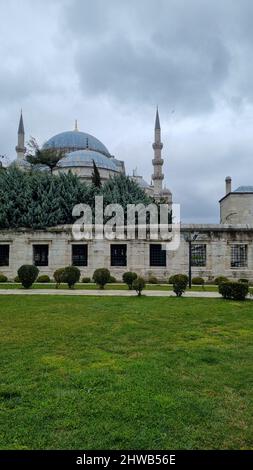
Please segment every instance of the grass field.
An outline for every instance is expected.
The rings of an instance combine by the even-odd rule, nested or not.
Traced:
[[[162,291],[173,291],[173,286],[169,284],[146,284],[145,290]],[[215,285],[207,285],[203,286],[197,285],[192,285],[191,290],[197,292],[218,292],[218,287]],[[110,283],[105,286],[105,290],[128,290],[127,285],[122,283]],[[75,289],[80,290],[94,290],[98,289],[95,283],[79,283],[75,285]],[[0,289],[24,289],[20,283],[8,282],[6,283],[0,283]],[[32,287],[34,289],[55,289],[55,283],[34,283]],[[62,283],[58,289],[68,289],[67,284]],[[253,287],[249,287],[249,292],[253,295]],[[189,288],[186,289],[189,290]]]
[[[147,284],[146,287],[147,290],[157,290],[166,291],[173,290],[172,285],[166,284]],[[105,286],[105,290],[128,290],[127,285],[122,283],[110,283]],[[6,283],[0,283],[0,289],[24,289],[20,283],[8,282]],[[94,290],[98,289],[95,283],[79,283],[75,285],[75,289]],[[201,286],[192,286],[192,291],[210,291],[214,292],[218,291],[217,286],[208,285],[203,287]],[[34,289],[55,289],[55,283],[34,283],[32,287]],[[62,289],[68,289],[67,284],[62,283],[59,288]]]
[[[111,298],[82,297],[0,296],[1,345],[0,350],[0,449],[7,449],[149,449],[247,449],[253,447],[253,311],[251,301],[232,302],[219,299],[159,298]]]

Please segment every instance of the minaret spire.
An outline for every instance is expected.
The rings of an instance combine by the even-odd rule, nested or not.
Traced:
[[[155,129],[161,129],[160,126],[160,121],[159,114],[158,105],[157,108],[156,114],[155,125]]]
[[[158,108],[157,106],[155,122],[154,137],[153,150],[154,148],[154,159],[152,160],[154,171],[152,178],[154,186],[154,197],[160,198],[163,189],[162,186],[162,182],[164,178],[164,176],[162,172],[163,160],[161,156],[161,151],[163,147],[163,143],[161,141],[161,131],[159,113]]]
[[[25,145],[25,135],[23,119],[22,108],[21,111],[18,129],[18,142],[16,148],[17,158],[20,159],[24,159],[25,157],[25,150],[26,152]]]

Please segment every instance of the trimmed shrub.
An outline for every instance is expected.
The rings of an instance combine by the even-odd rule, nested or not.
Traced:
[[[158,280],[154,275],[150,275],[148,279],[148,283],[153,284],[158,284]]]
[[[146,285],[146,284],[145,280],[141,277],[137,277],[133,282],[132,287],[133,285],[133,289],[135,289],[139,297],[140,296],[141,296],[143,288],[144,289]]]
[[[246,297],[249,291],[249,286],[245,283],[233,281],[227,281],[229,282],[224,282],[220,284],[219,285],[219,292],[222,296],[224,299],[237,300],[245,300]]]
[[[4,283],[8,281],[8,279],[4,274],[0,273],[0,283]]]
[[[36,282],[39,283],[49,283],[50,281],[50,279],[48,275],[42,275],[38,277]]]
[[[177,297],[181,297],[182,295],[185,291],[187,287],[188,281],[188,276],[183,274],[178,274],[173,276],[173,290],[175,293]]]
[[[249,280],[245,278],[242,278],[237,281],[239,282],[249,284]]]
[[[38,276],[39,272],[39,270],[36,266],[32,265],[22,265],[18,270],[18,276],[24,288],[30,288],[36,280]]]
[[[95,282],[99,287],[100,289],[104,289],[104,286],[108,283],[110,282],[110,272],[108,269],[104,268],[98,268],[100,269],[96,269],[93,275],[93,278]]]
[[[174,281],[175,275],[173,275],[169,277],[168,282],[168,283],[173,285]]]
[[[16,276],[14,279],[15,284],[16,283],[20,283],[21,282],[19,276]]]
[[[205,283],[204,279],[201,277],[193,277],[192,280],[192,284],[195,285],[202,285],[202,287]]]
[[[91,278],[89,277],[83,277],[82,279],[82,283],[90,283],[91,282]]]
[[[65,268],[59,268],[55,271],[53,276],[56,283],[56,288],[58,288],[63,281],[64,283],[63,278],[63,274],[65,270]]]
[[[137,278],[137,274],[134,272],[125,272],[122,277],[124,283],[128,285],[129,290],[132,290],[133,288],[133,283]]]
[[[109,284],[110,283],[116,283],[117,281],[115,277],[114,276],[110,276]]]
[[[79,268],[78,268],[75,266],[69,266],[65,268],[62,274],[62,278],[63,282],[67,283],[69,288],[74,288],[74,285],[80,280],[80,276],[81,274]]]
[[[225,282],[229,282],[229,279],[224,276],[219,276],[215,278],[214,283],[219,286],[221,283]]]

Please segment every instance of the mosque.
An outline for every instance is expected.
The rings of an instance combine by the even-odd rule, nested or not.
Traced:
[[[65,155],[58,163],[54,171],[55,174],[71,172],[76,175],[83,181],[90,183],[93,171],[93,162],[95,163],[99,171],[102,183],[111,177],[118,174],[125,174],[125,165],[123,161],[115,158],[101,141],[95,137],[78,129],[77,121],[75,121],[75,129],[72,131],[66,131],[59,134],[55,135],[45,142],[42,148],[45,149],[60,150]],[[164,162],[161,155],[163,145],[161,141],[161,128],[158,108],[156,112],[153,147],[154,157],[152,161],[154,170],[153,172],[151,184],[148,184],[143,177],[138,175],[136,170],[133,171],[132,179],[149,195],[158,200],[162,199],[167,201],[170,205],[172,202],[172,196],[171,191],[163,186],[164,175],[162,171]],[[24,170],[29,169],[30,166],[26,159],[25,136],[23,117],[21,113],[18,130],[18,142],[16,148],[17,157],[13,164]]]
[[[171,274],[188,273],[190,269],[193,277],[201,277],[212,283],[217,276],[225,276],[230,279],[247,279],[253,282],[253,186],[241,186],[233,191],[231,177],[225,177],[225,193],[220,200],[220,221],[215,224],[180,224],[180,244],[176,250],[165,250],[164,242],[160,239],[152,241],[147,234],[146,239],[100,240],[76,241],[73,237],[71,226],[61,226],[36,230],[23,228],[7,230],[0,230],[0,271],[10,279],[14,279],[20,266],[24,264],[34,264],[39,267],[40,274],[48,274],[52,279],[54,271],[58,268],[74,264],[80,268],[82,276],[92,277],[95,269],[105,266],[118,281],[122,280],[122,274],[126,271],[134,271],[147,279],[154,276],[160,281],[166,281]],[[54,170],[56,174],[71,171],[84,181],[91,182],[94,161],[99,171],[102,182],[114,175],[125,174],[124,162],[114,157],[101,141],[89,134],[79,131],[76,123],[74,130],[61,133],[50,138],[44,145],[44,149],[59,149],[65,153]],[[164,175],[163,170],[161,131],[159,113],[157,109],[155,120],[153,151],[153,172],[150,185],[135,172],[131,177],[150,195],[158,201],[163,199],[172,204],[172,192],[163,186]],[[21,113],[18,130],[17,157],[13,164],[25,170],[30,167],[26,159],[25,136],[23,117]]]

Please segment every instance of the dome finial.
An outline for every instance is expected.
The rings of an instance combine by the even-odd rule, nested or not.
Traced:
[[[75,129],[73,130],[78,131],[79,131],[78,126],[78,122],[76,118],[75,123]]]

